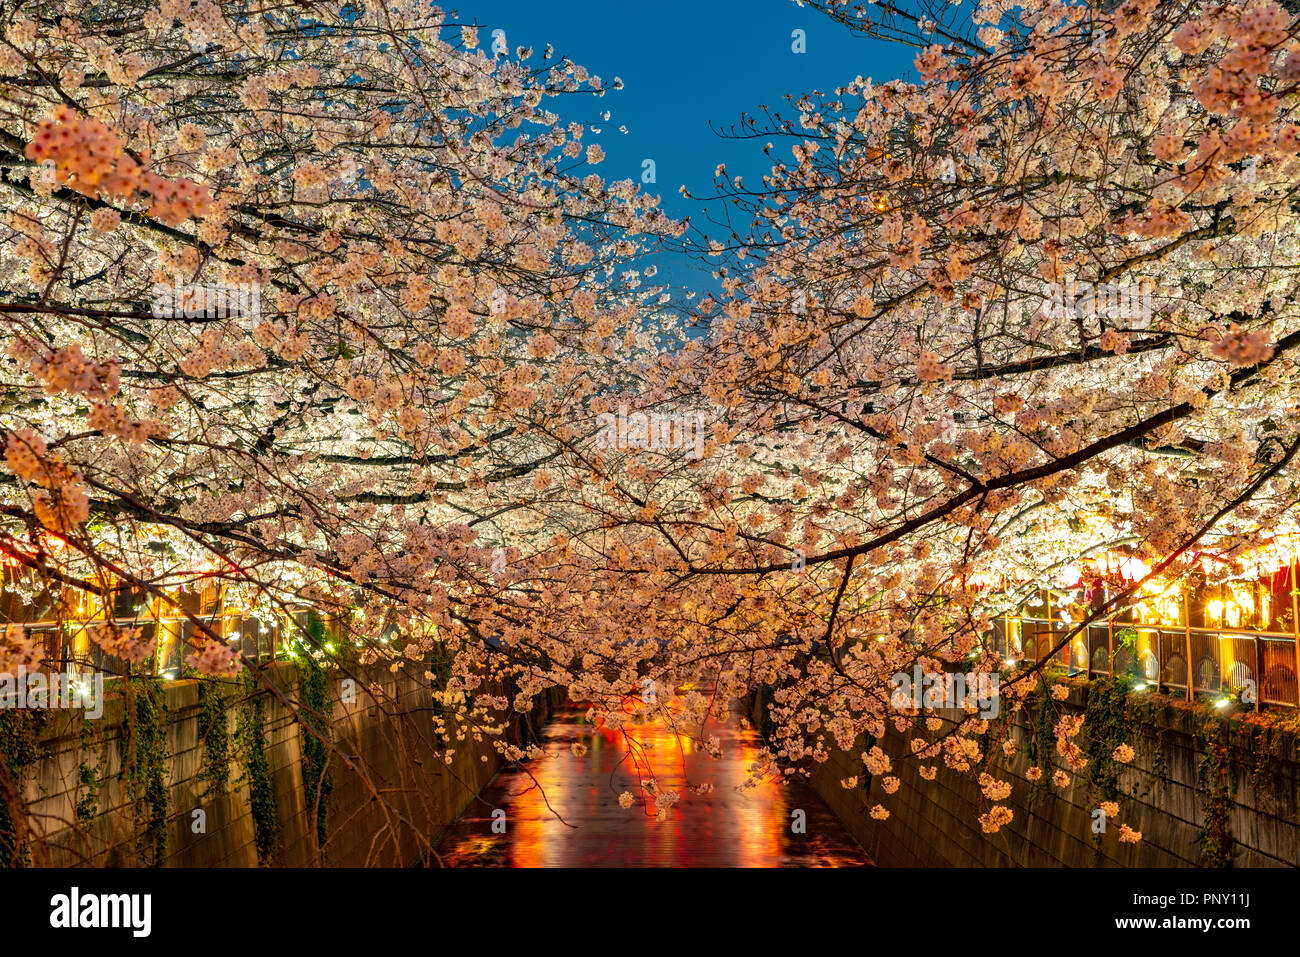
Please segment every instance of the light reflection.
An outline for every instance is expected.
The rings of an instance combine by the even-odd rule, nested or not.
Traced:
[[[715,759],[688,734],[674,731],[666,719],[635,713],[644,705],[629,703],[623,730],[591,725],[580,710],[562,712],[545,730],[546,757],[500,774],[465,818],[450,828],[438,851],[450,866],[554,867],[559,866],[737,866],[744,867],[860,865],[867,862],[864,854],[806,784],[771,781],[741,790],[760,748],[756,735],[736,722],[710,723],[704,735],[718,737],[722,756]],[[657,819],[653,796],[642,789],[652,778],[659,791],[676,791],[682,796],[663,821]],[[790,834],[790,810],[797,806],[808,813],[808,834]],[[507,834],[491,835],[491,808],[507,810]],[[618,795],[627,790],[640,799],[631,808],[620,808]],[[670,714],[680,712],[679,700],[661,702]],[[575,741],[588,747],[580,756],[570,750]],[[705,794],[693,789],[705,784],[713,785]]]

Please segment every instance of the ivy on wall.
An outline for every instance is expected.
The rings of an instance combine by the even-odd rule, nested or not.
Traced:
[[[1130,694],[1128,705],[1130,720],[1135,726],[1139,726],[1152,730],[1147,749],[1152,776],[1155,781],[1168,781],[1168,755],[1165,743],[1166,736],[1170,731],[1168,713],[1171,703],[1169,697],[1148,692]]]
[[[97,773],[98,769],[83,761],[78,764],[78,796],[75,812],[78,823],[85,824],[92,820],[98,812],[98,795],[100,783]]]
[[[1288,746],[1296,734],[1295,726],[1300,722],[1300,717],[1293,713],[1287,713],[1278,718],[1277,713],[1263,716],[1255,716],[1256,720],[1243,724],[1240,730],[1248,739],[1246,753],[1252,757],[1245,769],[1254,799],[1258,803],[1262,795],[1276,789],[1281,781],[1281,768],[1286,759]]]
[[[1035,692],[1034,699],[1035,703],[1032,715],[1033,724],[1031,733],[1028,739],[1028,757],[1031,763],[1043,769],[1043,773],[1035,783],[1036,788],[1046,789],[1050,778],[1051,757],[1055,741],[1054,729],[1055,717],[1050,697],[1045,690],[1041,689]]]
[[[121,776],[129,803],[135,818],[136,848],[143,861],[150,866],[160,866],[165,854],[169,796],[166,773],[169,762],[166,713],[157,684],[152,680],[138,680],[128,677],[121,682],[126,703]]]
[[[100,774],[104,761],[91,765],[86,756],[93,746],[93,724],[90,719],[83,717],[80,735],[81,756],[78,767],[77,801],[75,811],[78,824],[86,824],[98,814],[98,801],[101,784]]]
[[[1197,768],[1198,784],[1205,800],[1205,815],[1198,839],[1203,867],[1232,867],[1232,838],[1229,827],[1229,814],[1236,776],[1232,763],[1228,741],[1227,723],[1217,715],[1207,711],[1198,711],[1196,718],[1196,736],[1205,753]]]
[[[38,737],[48,720],[48,713],[42,710],[4,709],[0,714],[0,867],[16,867],[31,863],[25,831],[19,824],[23,814],[22,781],[26,769],[36,761],[39,755],[37,743]]]
[[[333,703],[328,694],[327,670],[310,653],[298,659],[301,704],[300,713],[305,726],[301,735],[302,747],[302,779],[306,807],[314,812],[318,847],[324,848],[327,841],[328,802],[334,788],[334,781],[328,769],[329,745],[332,738],[331,732]],[[324,647],[326,637],[324,623],[313,612],[308,619],[308,631],[313,643],[318,647]]]
[[[204,756],[198,778],[204,784],[202,795],[203,799],[224,792],[229,780],[231,756],[231,743],[225,698],[216,681],[199,678],[198,683],[198,700],[197,731],[204,750]]]
[[[1095,800],[1112,801],[1120,797],[1119,777],[1123,766],[1111,756],[1117,747],[1127,742],[1132,729],[1129,720],[1127,704],[1132,681],[1127,675],[1116,679],[1106,677],[1094,679],[1088,689],[1083,727],[1082,746],[1089,759],[1088,771],[1091,794]]]
[[[1090,683],[1084,722],[1084,749],[1089,759],[1089,780],[1096,800],[1114,800],[1121,796],[1119,777],[1122,767],[1112,758],[1113,751],[1140,727],[1152,728],[1151,773],[1156,780],[1167,779],[1167,760],[1164,743],[1170,701],[1162,696],[1134,694],[1131,689],[1132,677],[1123,674],[1117,679],[1098,677]],[[1204,815],[1197,841],[1202,864],[1208,867],[1232,867],[1233,842],[1228,819],[1238,775],[1229,741],[1229,722],[1203,703],[1193,713],[1196,746],[1204,753],[1197,767],[1197,789],[1204,803]]]
[[[442,641],[436,641],[430,654],[428,667],[433,676],[431,680],[431,687],[436,691],[444,690],[450,678],[452,670],[454,655]]]
[[[278,845],[279,831],[278,815],[265,747],[265,721],[263,713],[263,702],[257,676],[245,668],[240,679],[246,696],[239,711],[236,735],[244,771],[244,780],[248,783],[250,808],[254,824],[254,838],[259,864],[266,865],[272,862]]]

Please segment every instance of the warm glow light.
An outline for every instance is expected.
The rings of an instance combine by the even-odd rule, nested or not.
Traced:
[[[1136,581],[1144,578],[1150,574],[1151,569],[1149,565],[1140,559],[1130,557],[1124,559],[1120,562],[1119,569],[1124,578],[1130,581]]]
[[[1241,622],[1241,608],[1234,602],[1228,602],[1225,606],[1225,610],[1226,620],[1229,627],[1239,627]]]
[[[609,840],[602,832],[602,821],[614,821],[625,833],[637,862],[670,866],[685,863],[695,848],[717,844],[735,848],[738,866],[770,866],[782,856],[782,837],[789,820],[788,793],[775,779],[741,790],[759,753],[760,742],[754,732],[731,725],[712,728],[724,743],[720,759],[696,747],[691,735],[671,728],[662,713],[651,714],[640,699],[628,699],[622,711],[643,720],[627,720],[620,730],[574,723],[570,732],[548,746],[549,757],[531,764],[529,777],[518,780],[518,790],[510,796],[510,863],[517,867],[565,866]],[[728,812],[714,816],[676,806],[665,821],[655,820],[653,795],[642,790],[642,783],[653,777],[661,789],[679,791],[683,805],[723,798],[700,798],[689,791],[687,785],[709,780],[726,796]],[[617,791],[628,790],[638,797],[638,806],[626,810],[606,805],[593,817],[586,776],[599,778]],[[684,709],[680,698],[662,699],[661,708],[676,715]],[[567,746],[572,739],[589,743],[587,754],[575,756]],[[586,817],[584,828],[576,835],[556,814],[568,821]],[[484,848],[465,847],[470,856]]]
[[[1168,599],[1160,604],[1160,614],[1163,624],[1177,624],[1180,617],[1180,611],[1178,601],[1174,599]]]
[[[26,565],[22,557],[33,557],[39,549],[29,543],[24,543],[22,548],[16,548],[12,543],[7,547],[14,551],[0,553],[0,566],[15,567]],[[56,555],[66,550],[67,545],[64,540],[48,531],[43,531],[40,535],[40,550],[52,555]]]
[[[1255,603],[1253,590],[1246,586],[1233,583],[1230,586],[1235,601],[1245,614],[1252,614],[1255,610]]]

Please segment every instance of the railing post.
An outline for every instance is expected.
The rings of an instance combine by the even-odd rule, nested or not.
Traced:
[[[1186,643],[1186,680],[1187,692],[1186,696],[1188,701],[1194,700],[1193,682],[1192,649],[1190,617],[1190,597],[1185,584],[1182,590]]]
[[[1093,655],[1091,645],[1091,637],[1093,624],[1090,623],[1085,627],[1084,634],[1086,661],[1086,675],[1088,680],[1091,681],[1093,677]]]
[[[1054,621],[1052,611],[1050,589],[1044,589],[1044,597],[1046,610],[1048,639],[1049,644],[1054,644]],[[1036,663],[1042,660],[1038,655],[1036,647],[1036,652],[1035,657]]]
[[[1107,639],[1108,657],[1108,673],[1111,678],[1115,678],[1115,662],[1113,646],[1113,617],[1108,617],[1107,622],[1108,635]]]
[[[1291,560],[1291,595],[1293,636],[1293,648],[1296,664],[1295,670],[1297,699],[1295,703],[1300,708],[1300,612],[1298,612],[1298,590],[1296,573],[1297,567],[1296,557],[1293,552]]]
[[[1162,632],[1158,625],[1155,630],[1156,642],[1157,675],[1156,679],[1157,693],[1162,693],[1163,675],[1163,661]]]
[[[1264,690],[1262,659],[1260,640],[1255,634],[1252,638],[1254,644],[1255,672],[1256,679],[1255,700],[1255,708],[1256,712],[1262,711],[1262,698]]]

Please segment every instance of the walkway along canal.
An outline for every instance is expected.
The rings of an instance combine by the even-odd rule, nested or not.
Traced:
[[[721,757],[710,756],[685,733],[675,733],[662,721],[628,726],[631,746],[622,733],[588,723],[582,710],[572,708],[559,712],[541,733],[547,757],[503,770],[444,836],[438,849],[445,865],[462,867],[627,866],[662,867],[743,867],[862,866],[871,861],[814,791],[801,781],[769,782],[742,789],[761,746],[757,734],[734,717],[724,725],[710,724],[707,734],[719,738]],[[659,819],[652,796],[640,801],[649,766],[655,790],[678,791],[681,799]],[[631,807],[621,807],[619,797],[625,791],[639,798]]]

